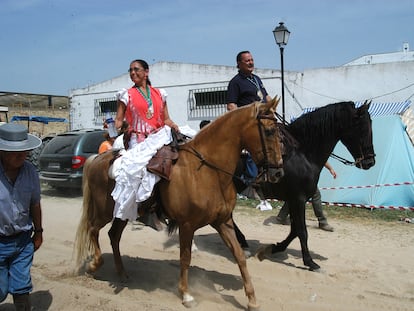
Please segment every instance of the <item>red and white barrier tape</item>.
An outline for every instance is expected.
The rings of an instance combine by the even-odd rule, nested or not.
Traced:
[[[369,205],[359,204],[338,203],[326,202],[321,203],[324,205],[328,205],[344,207],[356,207],[370,209],[381,209],[402,210],[407,210],[414,211],[414,207],[394,206]],[[414,183],[414,182],[404,182],[400,183],[392,183],[371,185],[361,186],[352,186],[330,187],[324,187],[318,188],[321,190],[332,190],[355,189],[370,188],[379,187],[396,186],[409,185],[413,185]],[[275,200],[273,201],[277,201],[279,200]],[[311,202],[306,202],[309,203]]]
[[[395,186],[410,185],[414,184],[414,182],[401,182],[403,183],[381,184],[372,185],[358,186],[350,186],[332,187],[322,187],[318,189],[325,190],[333,190],[342,189],[340,190],[347,189],[352,189],[371,188],[380,187]]]
[[[327,202],[323,204],[338,206],[349,207],[357,207],[371,209],[380,209],[403,210],[409,210],[414,211],[414,207],[392,206],[383,206],[371,205],[357,204],[335,203],[334,203]],[[361,186],[329,187],[322,187],[319,189],[326,190],[333,190],[354,189],[371,188],[380,187],[397,186],[410,185],[414,184],[414,182],[403,182],[401,183],[391,183],[381,184],[371,185]]]
[[[407,210],[414,211],[414,207],[394,206],[384,206],[372,205],[356,204],[336,203],[325,202],[321,203],[324,205],[328,205],[344,207],[356,207],[369,209],[373,210],[374,209],[382,209],[401,210]]]

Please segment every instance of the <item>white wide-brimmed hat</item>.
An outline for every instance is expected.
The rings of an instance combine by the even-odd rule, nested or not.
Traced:
[[[8,123],[0,126],[0,151],[25,151],[34,149],[40,146],[42,143],[41,139],[33,135],[29,134],[27,129],[25,126],[15,123]]]

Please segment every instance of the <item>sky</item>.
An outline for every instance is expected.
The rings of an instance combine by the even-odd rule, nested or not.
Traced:
[[[162,61],[201,64],[236,66],[235,56],[241,50],[251,50],[257,68],[280,69],[280,52],[271,31],[283,21],[291,33],[288,43],[284,50],[284,70],[289,71],[302,71],[308,69],[340,66],[364,55],[402,51],[404,41],[410,44],[410,50],[414,49],[414,0],[387,1],[383,0],[249,0],[39,0],[0,0],[0,92],[16,92],[59,95],[69,95],[70,90],[102,82],[126,73],[131,60],[139,58],[147,61],[150,65]]]

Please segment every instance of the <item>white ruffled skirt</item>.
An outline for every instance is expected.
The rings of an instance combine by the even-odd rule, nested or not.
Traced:
[[[111,195],[115,201],[115,204],[113,216],[125,220],[136,220],[138,215],[137,210],[137,203],[142,202],[149,198],[155,185],[161,178],[147,171],[146,166],[149,161],[157,151],[163,146],[169,144],[172,140],[170,127],[165,126],[154,133],[150,134],[147,138],[130,149],[125,151],[122,156],[115,161],[113,167],[113,173],[116,181],[114,190]]]

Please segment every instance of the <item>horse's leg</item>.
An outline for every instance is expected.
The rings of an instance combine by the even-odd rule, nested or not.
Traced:
[[[303,260],[304,265],[310,267],[308,268],[312,271],[320,269],[320,266],[314,262],[310,254],[308,247],[308,234],[306,225],[305,214],[305,202],[298,204],[291,207],[289,204],[290,210],[290,216],[292,221],[291,228],[291,232],[294,230],[300,241]]]
[[[237,240],[242,248],[247,259],[248,258],[252,256],[251,250],[250,252],[249,246],[244,235],[237,225],[236,224],[233,218],[234,227]]]
[[[258,250],[256,255],[261,262],[264,259],[266,255],[269,256],[272,254],[285,251],[290,244],[298,235],[298,227],[299,226],[295,225],[301,221],[298,217],[298,212],[294,212],[298,209],[293,208],[289,211],[291,222],[291,229],[287,237],[282,241],[275,244],[271,244],[261,248]],[[288,202],[288,206],[300,206],[300,203],[289,200]],[[303,202],[303,216],[304,214],[304,210],[305,206]],[[293,210],[293,213],[290,211]],[[306,231],[306,224],[305,229]],[[303,220],[304,222],[304,217]]]
[[[114,218],[112,225],[108,233],[111,242],[116,270],[121,279],[128,279],[128,276],[124,268],[120,253],[119,245],[123,230],[127,224],[127,220],[122,220],[118,218]]]
[[[237,240],[242,248],[249,248],[249,246],[246,240],[245,236],[233,220],[235,232]]]
[[[90,242],[93,246],[94,251],[95,250],[93,258],[91,262],[89,263],[87,271],[90,273],[94,273],[99,267],[103,265],[104,261],[102,257],[102,253],[100,248],[99,239],[99,230],[101,229],[95,226],[90,229],[89,234],[90,238]]]
[[[178,288],[180,294],[182,298],[182,304],[186,307],[190,308],[196,305],[196,302],[193,296],[189,294],[188,285],[188,272],[191,261],[191,254],[192,244],[194,236],[194,229],[189,226],[180,226],[179,229],[180,255],[180,267],[181,265],[180,278]]]
[[[286,239],[272,246],[272,253],[280,252],[285,251],[290,244],[298,235],[298,228],[301,228],[300,224],[305,221],[305,203],[294,200],[287,201],[287,205],[289,208],[289,214],[291,222],[291,229]],[[305,225],[305,231],[306,229],[306,223]]]
[[[291,222],[291,229],[289,234],[285,240],[276,244],[272,244],[261,249],[257,252],[257,256],[259,260],[263,260],[266,255],[270,255],[274,253],[285,251],[294,238],[299,237],[304,265],[309,267],[310,271],[316,270],[320,268],[320,266],[314,262],[311,256],[309,251],[307,242],[308,238],[308,234],[306,225],[305,214],[305,202],[296,200],[292,201],[290,200],[288,203]]]
[[[248,271],[246,262],[246,258],[240,245],[237,240],[235,232],[235,226],[231,217],[226,223],[222,223],[218,225],[213,226],[218,232],[227,246],[229,247],[235,259],[238,264],[241,274],[244,283],[245,293],[248,299],[248,310],[259,310],[259,306],[257,303],[254,289],[249,272]]]

